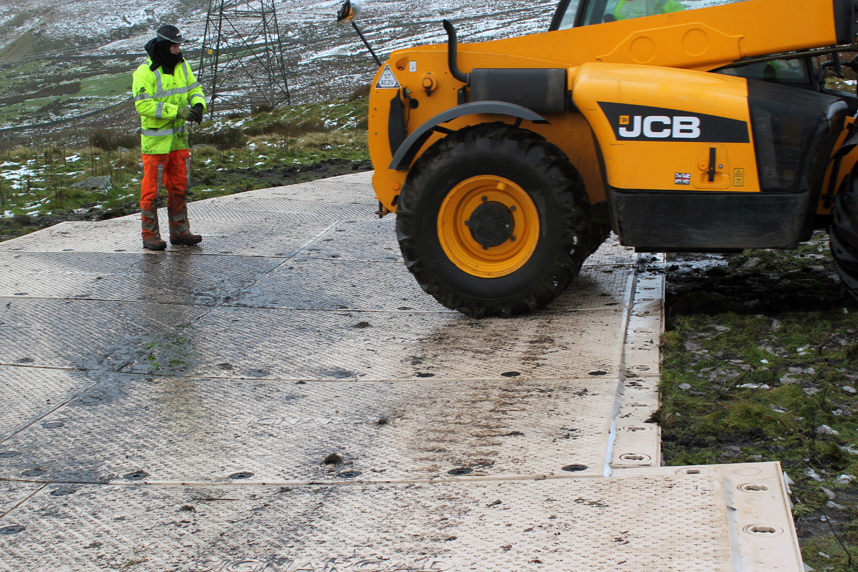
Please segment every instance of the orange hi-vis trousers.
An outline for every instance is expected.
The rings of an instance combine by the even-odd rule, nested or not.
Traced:
[[[174,237],[180,233],[189,231],[186,201],[186,192],[189,185],[190,165],[190,153],[188,149],[183,149],[164,154],[142,154],[144,173],[141,185],[141,203],[142,239],[160,238],[158,218],[158,196],[161,188],[167,188],[167,202],[170,236]]]

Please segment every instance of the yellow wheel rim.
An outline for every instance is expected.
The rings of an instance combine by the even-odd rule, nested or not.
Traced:
[[[462,181],[450,190],[440,207],[437,223],[440,244],[449,259],[461,270],[471,275],[486,278],[495,278],[509,275],[522,267],[531,257],[536,248],[540,233],[540,227],[538,211],[529,195],[522,187],[506,178],[492,175],[481,175]]]

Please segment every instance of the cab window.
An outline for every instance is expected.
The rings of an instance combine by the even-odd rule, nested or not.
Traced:
[[[738,64],[718,70],[722,74],[739,76],[746,78],[793,85],[797,87],[812,87],[813,83],[806,59],[795,59],[776,59],[762,62],[743,64]]]
[[[692,10],[735,3],[748,0],[568,0],[561,3],[552,22],[551,30],[570,28],[620,20],[688,10]]]

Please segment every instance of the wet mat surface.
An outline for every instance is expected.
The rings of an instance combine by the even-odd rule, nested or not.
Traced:
[[[191,204],[191,226],[205,237],[200,247],[171,247],[157,254],[141,250],[137,217],[90,223],[65,223],[0,245],[0,571],[176,570],[209,571],[371,572],[459,570],[727,570],[740,533],[723,526],[732,497],[718,475],[645,474],[632,478],[604,478],[613,466],[646,466],[659,460],[657,430],[642,414],[655,406],[661,309],[658,280],[637,278],[634,254],[611,240],[589,259],[569,289],[545,311],[519,318],[474,320],[442,307],[420,289],[400,260],[393,216],[378,220],[367,173],[312,183],[257,191]],[[758,560],[769,563],[771,553],[790,554],[791,525],[783,524],[781,539]]]
[[[333,486],[294,485],[176,486],[46,486],[14,515],[21,531],[1,538],[0,566],[9,571],[18,562],[42,562],[53,570],[121,569],[125,566],[148,570],[329,572],[334,570],[386,572],[405,571],[487,571],[602,570],[705,572],[733,570],[727,528],[726,489],[743,482],[712,471],[689,475],[664,472],[609,479],[569,479],[514,482],[460,482]],[[768,538],[772,550],[791,550],[783,533]],[[769,463],[764,482],[771,483],[777,466]],[[739,531],[746,529],[742,514],[735,523]]]
[[[578,476],[603,474],[609,426],[602,413],[615,402],[616,381],[604,380],[535,382],[513,379],[463,382],[459,381],[286,383],[268,381],[159,378],[145,379],[117,376],[76,395],[70,402],[3,442],[4,448],[17,454],[0,459],[0,477],[24,479],[27,475],[53,482],[113,482],[143,470],[149,482],[225,482],[232,474],[248,473],[245,482],[403,481],[448,478],[452,475],[489,476],[555,475],[573,472]]]

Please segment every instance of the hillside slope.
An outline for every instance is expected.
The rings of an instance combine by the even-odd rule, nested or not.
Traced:
[[[197,39],[186,46],[187,58],[197,67],[205,33],[208,4],[207,0],[151,0],[142,5],[128,0],[86,0],[57,4],[51,0],[5,0],[0,7],[0,131],[30,125],[42,125],[50,131],[58,121],[67,126],[68,120],[129,104],[131,70],[144,60],[143,46],[160,23],[175,22],[189,38]],[[334,23],[339,1],[276,0],[275,5],[292,103],[301,103],[348,96],[356,87],[367,84],[377,68],[352,28]],[[552,0],[499,7],[493,0],[475,0],[467,3],[421,0],[406,3],[392,0],[367,1],[359,24],[376,51],[383,57],[392,50],[409,45],[443,42],[445,37],[440,21],[445,18],[455,21],[462,42],[481,41],[547,30],[556,2]],[[107,121],[121,124],[134,113],[120,108],[106,114]],[[235,20],[235,27],[246,33],[259,23],[250,18]],[[259,8],[260,0],[246,0],[246,5]],[[205,86],[205,69],[201,76]]]

